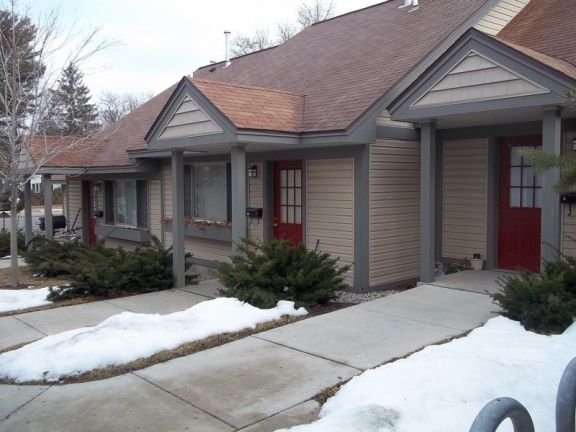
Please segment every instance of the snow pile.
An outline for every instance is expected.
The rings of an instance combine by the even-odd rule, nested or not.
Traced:
[[[47,300],[46,298],[49,293],[49,287],[37,289],[0,290],[0,312],[4,312],[51,304],[52,302]]]
[[[183,311],[165,315],[124,312],[111,317],[95,327],[85,327],[49,336],[16,350],[0,355],[0,378],[6,378],[21,382],[37,380],[57,381],[60,377],[77,375],[88,371],[113,365],[119,365],[150,356],[160,351],[175,348],[179,345],[222,333],[239,331],[248,328],[254,328],[257,324],[278,319],[285,315],[299,316],[308,314],[304,308],[295,309],[293,302],[280,301],[275,308],[263,310],[233,298],[220,298],[203,302]]]
[[[431,346],[409,357],[366,372],[347,383],[323,408],[317,423],[290,428],[290,432],[418,432],[468,431],[479,411],[489,402],[497,397],[513,397],[526,406],[533,418],[536,431],[554,431],[555,401],[559,382],[565,367],[576,354],[576,323],[562,335],[545,336],[525,331],[520,324],[499,316],[465,337],[443,345]],[[508,420],[499,427],[498,432],[513,431]]]

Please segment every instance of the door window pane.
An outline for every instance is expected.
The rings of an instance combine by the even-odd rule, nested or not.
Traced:
[[[522,168],[518,167],[519,168],[512,167],[514,168],[510,168],[510,186],[514,187],[518,187],[521,186],[521,178]]]
[[[226,167],[223,163],[218,165],[198,165],[194,166],[194,217],[200,219],[212,221],[226,221],[227,217],[227,188]]]
[[[511,150],[511,166],[520,166],[521,164],[521,148],[519,147],[512,147]]]
[[[510,191],[510,207],[514,208],[515,207],[520,207],[521,205],[520,196],[520,188],[511,188]]]
[[[533,199],[534,193],[534,189],[532,188],[523,188],[522,191],[522,207],[525,207],[530,208],[534,207],[534,203]]]

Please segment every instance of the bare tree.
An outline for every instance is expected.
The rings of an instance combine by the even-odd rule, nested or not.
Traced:
[[[251,36],[249,36],[240,34],[234,37],[231,42],[231,52],[234,57],[240,56],[271,47],[273,44],[269,36],[268,31],[264,30],[258,30]]]
[[[335,12],[335,4],[333,0],[326,1],[322,0],[314,0],[314,2],[309,4],[307,3],[302,3],[299,8],[297,14],[297,21],[301,28],[302,29],[306,28],[314,24],[333,17]]]
[[[258,30],[252,35],[238,35],[232,39],[231,50],[233,56],[236,57],[271,47],[277,44],[282,44],[304,29],[315,23],[323,21],[334,16],[335,10],[335,5],[334,0],[314,0],[310,3],[302,3],[299,7],[296,20],[298,25],[292,24],[288,22],[277,23],[277,37],[274,39],[270,38],[268,31],[262,30]]]
[[[101,123],[104,128],[115,123],[127,114],[135,110],[151,98],[153,94],[145,93],[138,94],[134,93],[126,93],[122,94],[111,92],[104,92],[99,100],[98,109]]]
[[[58,13],[50,12],[35,22],[31,17],[30,10],[21,10],[15,0],[2,4],[0,27],[0,179],[11,196],[10,216],[11,285],[17,287],[19,281],[17,235],[17,197],[24,184],[44,166],[62,153],[78,151],[79,147],[86,148],[89,137],[63,139],[55,145],[51,140],[46,140],[32,150],[30,146],[32,139],[38,132],[40,121],[49,109],[51,91],[57,88],[57,79],[66,65],[77,64],[110,45],[109,41],[98,41],[97,31],[93,31],[79,40],[73,27],[64,33],[58,26]]]
[[[289,22],[277,23],[278,43],[280,44],[285,42],[292,38],[296,34],[298,33],[298,28],[294,25]]]

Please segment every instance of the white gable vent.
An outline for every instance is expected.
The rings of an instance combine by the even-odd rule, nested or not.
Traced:
[[[403,0],[403,5],[399,7],[402,8],[407,8],[409,7],[413,9],[417,9],[419,5],[419,0]]]

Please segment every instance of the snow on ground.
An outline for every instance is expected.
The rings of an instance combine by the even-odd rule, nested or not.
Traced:
[[[21,382],[36,380],[56,381],[61,377],[75,375],[95,369],[127,363],[140,358],[145,358],[163,350],[172,349],[184,343],[191,342],[213,335],[255,327],[259,323],[278,319],[284,315],[306,315],[307,311],[303,308],[295,309],[293,302],[281,301],[273,309],[260,309],[232,298],[220,298],[200,303],[186,310],[166,315],[124,312],[111,317],[94,327],[87,327],[64,332],[49,336],[18,349],[0,355],[0,378],[6,378]]]
[[[465,337],[443,345],[431,346],[406,358],[365,372],[345,385],[323,407],[319,420],[314,423],[288,429],[292,432],[404,432],[424,431],[429,432],[467,431],[484,405],[498,397],[513,397],[526,406],[533,418],[536,430],[540,432],[554,431],[556,393],[563,370],[576,353],[576,323],[562,335],[545,336],[525,331],[520,324],[499,316]],[[499,427],[498,432],[513,431],[508,420]]]
[[[5,312],[50,304],[53,302],[46,300],[46,298],[49,292],[49,288],[34,289],[28,289],[8,290],[0,289],[0,312]]]

